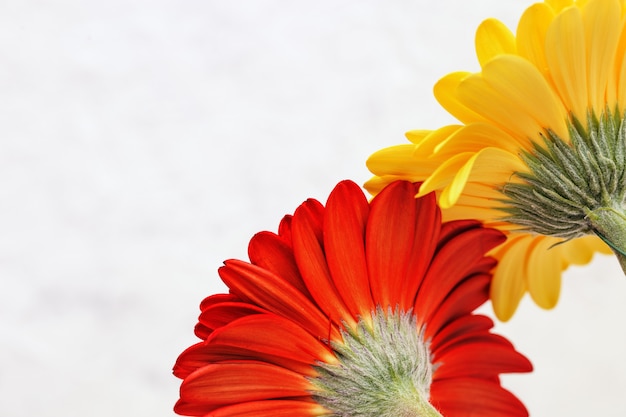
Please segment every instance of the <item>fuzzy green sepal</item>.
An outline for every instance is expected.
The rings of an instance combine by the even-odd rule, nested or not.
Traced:
[[[625,211],[626,185],[626,118],[617,111],[607,111],[600,117],[590,113],[586,127],[573,117],[568,124],[570,140],[565,140],[549,130],[542,136],[542,143],[534,142],[532,151],[524,151],[521,156],[528,168],[528,172],[515,173],[518,180],[505,185],[502,190],[506,198],[502,200],[505,206],[502,210],[508,213],[504,220],[519,225],[522,230],[539,234],[563,238],[564,241],[589,234],[598,234],[620,257],[626,250],[626,240],[624,236],[624,227],[614,224],[608,230],[606,224],[600,225],[597,221],[600,217],[589,214],[609,209],[623,219]]]
[[[441,415],[428,401],[433,369],[430,359],[429,348],[417,326],[415,316],[410,313],[386,311],[379,308],[372,314],[371,321],[360,320],[356,328],[342,330],[343,341],[332,345],[339,361],[339,365],[319,364],[316,368],[319,376],[311,380],[317,390],[311,394],[317,402],[332,412],[332,417],[441,417]]]

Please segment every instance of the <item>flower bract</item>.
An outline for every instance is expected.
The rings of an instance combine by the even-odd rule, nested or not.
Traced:
[[[626,122],[626,2],[617,0],[547,0],[529,7],[522,16],[514,33],[497,19],[487,19],[478,28],[475,41],[477,55],[481,68],[478,73],[454,72],[444,77],[435,85],[434,93],[441,105],[461,123],[432,130],[417,130],[406,133],[410,143],[386,148],[371,156],[367,163],[374,176],[365,186],[373,195],[392,180],[425,181],[418,195],[436,192],[445,219],[475,218],[506,233],[507,241],[490,254],[499,260],[490,291],[495,313],[502,320],[510,319],[526,291],[543,308],[553,308],[559,299],[562,272],[570,265],[588,263],[595,252],[610,253],[612,248],[624,268],[626,245]]]
[[[209,296],[201,304],[201,312],[195,332],[202,340],[184,351],[177,360],[173,373],[183,379],[175,411],[181,415],[227,417],[324,416],[361,417],[430,416],[458,417],[476,415],[487,417],[528,416],[525,406],[499,383],[499,374],[531,371],[532,365],[506,339],[491,332],[492,320],[473,311],[487,300],[495,260],[484,254],[504,241],[503,233],[471,220],[443,221],[433,193],[415,199],[419,186],[404,180],[391,183],[369,203],[360,188],[351,181],[342,181],[332,191],[325,206],[315,200],[307,200],[281,222],[278,233],[260,232],[249,243],[249,261],[229,260],[218,271],[230,293]]]

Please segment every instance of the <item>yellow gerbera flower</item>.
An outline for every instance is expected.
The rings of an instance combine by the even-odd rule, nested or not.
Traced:
[[[476,50],[481,69],[478,73],[456,72],[443,77],[434,87],[435,98],[462,124],[446,126],[434,131],[420,130],[407,132],[410,143],[383,149],[370,157],[367,165],[375,176],[365,186],[374,195],[386,184],[397,179],[424,181],[418,196],[436,191],[445,219],[476,218],[507,233],[508,240],[492,253],[499,261],[490,290],[495,313],[503,321],[512,316],[526,290],[540,307],[552,308],[558,300],[561,272],[571,264],[586,264],[596,251],[610,253],[609,245],[625,268],[626,232],[625,200],[626,183],[626,0],[548,0],[531,6],[523,13],[515,35],[498,20],[488,19],[479,26],[476,36]]]

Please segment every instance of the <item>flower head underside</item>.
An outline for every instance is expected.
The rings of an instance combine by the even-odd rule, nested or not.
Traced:
[[[587,263],[595,252],[610,253],[609,245],[617,254],[626,249],[624,211],[624,113],[626,109],[626,35],[625,2],[617,0],[548,1],[531,5],[524,13],[514,34],[498,20],[488,19],[479,26],[476,36],[476,50],[481,69],[479,73],[455,72],[443,77],[435,86],[435,96],[445,109],[462,123],[433,130],[417,130],[406,133],[411,143],[383,149],[370,157],[367,165],[375,175],[365,186],[374,195],[391,180],[402,179],[424,182],[419,195],[435,191],[445,219],[476,218],[507,233],[507,241],[491,253],[499,260],[490,293],[497,317],[505,320],[511,317],[524,293],[528,292],[537,304],[545,308],[552,308],[559,298],[561,272],[570,265]]]
[[[219,272],[230,293],[213,295],[203,301],[196,333],[202,340],[181,353],[173,372],[183,380],[176,412],[183,415],[257,417],[283,416],[392,417],[466,416],[469,411],[495,417],[521,417],[529,415],[521,402],[499,384],[499,374],[531,371],[531,364],[505,339],[491,332],[492,320],[473,311],[487,300],[494,260],[484,254],[504,240],[502,233],[470,220],[443,222],[433,194],[415,199],[418,185],[403,181],[394,182],[370,202],[356,184],[344,180],[333,190],[325,206],[310,199],[282,221],[278,233],[262,232],[253,237],[249,246],[250,261],[228,260]]]

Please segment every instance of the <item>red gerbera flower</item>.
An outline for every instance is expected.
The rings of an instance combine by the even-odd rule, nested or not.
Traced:
[[[487,317],[471,313],[487,299],[494,260],[484,254],[504,240],[503,234],[473,221],[442,222],[433,194],[415,200],[418,186],[404,181],[393,183],[368,203],[359,186],[346,180],[333,189],[325,208],[316,200],[308,200],[281,222],[278,234],[263,231],[252,238],[249,247],[250,262],[230,260],[218,271],[231,293],[210,296],[203,301],[196,333],[203,341],[187,349],[179,357],[173,372],[183,380],[175,411],[182,415],[228,417],[332,416],[357,417],[440,416],[516,417],[529,415],[521,402],[499,384],[500,373],[531,371],[532,365],[506,339],[490,332],[493,322]]]

